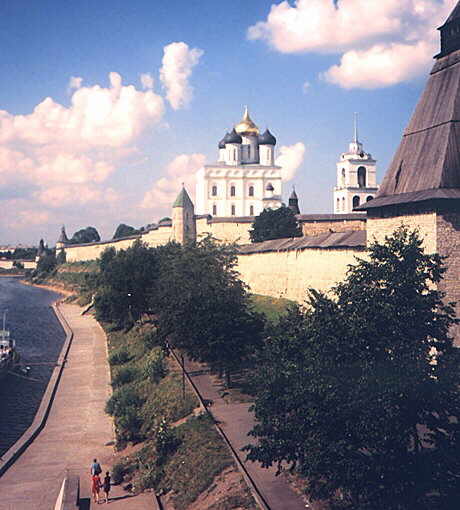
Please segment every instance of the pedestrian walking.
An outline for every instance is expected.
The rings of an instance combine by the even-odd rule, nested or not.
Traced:
[[[102,473],[102,469],[99,463],[95,457],[94,459],[90,469],[91,476],[95,475],[99,475]]]
[[[91,490],[93,497],[93,499],[95,503],[99,503],[99,495],[101,487],[101,480],[99,476],[100,475],[93,475],[92,478],[92,486]]]
[[[103,488],[105,495],[105,502],[108,503],[110,489],[111,487],[111,478],[109,473],[107,470],[103,483]]]

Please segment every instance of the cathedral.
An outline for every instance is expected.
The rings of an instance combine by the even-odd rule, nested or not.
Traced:
[[[246,107],[242,120],[234,126],[231,132],[227,132],[218,145],[219,153],[218,160],[215,164],[205,166],[197,172],[196,181],[196,199],[197,213],[220,217],[237,217],[258,216],[265,208],[279,208],[282,203],[282,178],[281,167],[275,165],[275,151],[276,139],[267,128],[261,135],[258,127],[251,118]]]

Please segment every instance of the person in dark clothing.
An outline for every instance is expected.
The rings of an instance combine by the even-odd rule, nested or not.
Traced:
[[[109,472],[106,472],[106,474],[103,481],[103,488],[105,495],[105,502],[108,503],[109,498],[109,494],[111,486],[111,478]]]

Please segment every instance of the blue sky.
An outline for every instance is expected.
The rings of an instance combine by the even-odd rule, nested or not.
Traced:
[[[41,236],[53,245],[63,222],[69,233],[93,224],[106,239],[121,221],[136,226],[151,223],[170,213],[170,203],[183,180],[193,193],[193,174],[199,165],[216,160],[218,139],[240,119],[244,105],[248,105],[253,119],[263,130],[267,125],[275,135],[292,179],[285,184],[285,199],[295,183],[303,213],[331,212],[336,161],[352,137],[353,112],[359,112],[360,139],[378,161],[378,178],[380,183],[426,80],[438,42],[437,28],[456,4],[455,0],[339,0],[337,9],[329,0],[299,0],[295,2],[240,1],[221,3],[205,1],[110,0],[64,2],[57,0],[17,0],[0,4],[0,197],[0,243],[36,243]]]

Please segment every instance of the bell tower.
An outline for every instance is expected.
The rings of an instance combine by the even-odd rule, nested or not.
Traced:
[[[378,189],[376,181],[376,160],[372,158],[371,154],[364,151],[363,145],[359,140],[358,133],[357,117],[355,113],[354,126],[354,135],[347,152],[342,153],[337,164],[337,183],[334,189],[334,213],[339,214],[343,214],[352,213],[354,208],[359,206],[373,199],[377,193]]]

